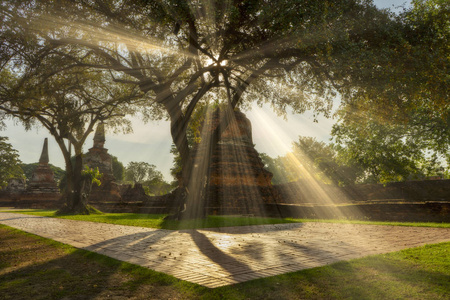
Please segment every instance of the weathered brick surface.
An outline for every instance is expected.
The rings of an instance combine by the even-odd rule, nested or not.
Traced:
[[[320,223],[284,224],[174,231],[68,220],[9,213],[0,213],[0,223],[80,248],[99,253],[121,260],[136,264],[186,280],[212,288],[324,265],[342,260],[347,260],[374,254],[385,253],[426,244],[450,241],[450,228],[427,228]]]

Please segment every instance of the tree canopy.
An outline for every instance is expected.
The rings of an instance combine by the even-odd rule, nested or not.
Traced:
[[[155,165],[144,162],[130,162],[127,166],[125,172],[125,180],[135,182],[142,184],[147,181],[160,180],[162,179],[162,173],[156,169]]]
[[[112,156],[112,170],[114,177],[117,182],[122,182],[124,179],[125,168],[122,162],[120,162],[116,156]]]
[[[266,167],[273,175],[272,184],[279,184],[312,178],[325,184],[346,185],[365,183],[383,183],[411,180],[418,180],[436,176],[445,179],[449,178],[448,166],[434,153],[425,152],[410,140],[404,140],[402,130],[398,128],[392,128],[386,125],[371,123],[367,126],[358,125],[357,129],[353,128],[346,133],[340,132],[337,144],[321,142],[311,137],[299,136],[298,141],[292,143],[292,151],[283,156],[273,158],[263,153],[260,156]],[[347,128],[339,128],[339,130],[347,130]]]
[[[25,51],[19,51],[14,55],[15,60],[20,61],[23,71],[13,73],[6,67],[1,71],[5,80],[1,82],[0,97],[0,110],[4,111],[8,116],[18,118],[28,130],[31,126],[43,126],[52,134],[62,152],[66,164],[67,180],[66,194],[68,208],[87,212],[81,207],[80,197],[82,162],[82,148],[87,137],[98,123],[108,123],[112,128],[122,126],[126,131],[128,123],[124,116],[131,109],[127,106],[130,101],[140,98],[140,92],[133,87],[122,84],[114,84],[108,83],[109,75],[105,78],[105,72],[100,70],[91,70],[83,68],[69,68],[52,75],[46,73],[53,72],[51,68],[62,67],[63,62],[52,61],[52,56],[41,59]],[[75,155],[75,163],[71,159],[72,147]],[[40,42],[36,42],[32,48],[40,48]],[[39,64],[38,71],[31,68],[35,64]],[[12,60],[6,63],[11,64],[16,62]]]
[[[142,184],[147,194],[160,195],[170,192],[173,188],[173,186],[165,181],[161,172],[157,169],[155,165],[144,162],[130,162],[127,166],[125,172],[125,180],[137,183]]]

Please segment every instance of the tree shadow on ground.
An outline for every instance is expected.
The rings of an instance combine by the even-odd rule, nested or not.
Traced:
[[[208,237],[204,234],[196,230],[190,230],[189,233],[200,252],[223,269],[227,271],[233,279],[240,274],[251,272],[252,271],[251,267],[247,264],[234,258],[234,257],[226,253],[214,245]]]
[[[0,227],[0,288],[0,299],[88,299],[97,298],[101,299],[113,296],[117,299],[127,299],[134,296],[138,299],[153,298],[180,298],[180,291],[174,288],[181,281],[171,276],[150,270],[140,273],[135,271],[134,266],[91,252],[64,246],[60,244],[41,238],[21,233],[17,234],[11,230]]]
[[[235,299],[298,299],[302,298],[315,299],[391,299],[395,298],[410,299],[445,299],[450,293],[449,279],[450,275],[444,266],[417,264],[407,257],[418,257],[417,251],[409,249],[407,255],[395,253],[364,258],[348,262],[341,262],[321,268],[315,268],[268,278],[259,279],[236,285],[210,290],[178,280],[173,277],[149,270],[141,273],[132,266],[95,253],[71,248],[39,237],[22,234],[14,236],[0,225],[0,294],[3,299],[83,299],[116,297],[114,299],[127,299],[133,297],[138,299],[153,298],[163,299],[187,297],[188,290],[192,297]],[[206,250],[215,247],[206,235],[193,230],[191,236],[197,246],[204,251],[206,256],[219,263],[224,259],[228,259],[229,255],[215,250]],[[445,255],[448,248],[432,245],[428,248],[437,249],[422,255]],[[54,248],[48,245],[55,244],[59,253],[54,254]],[[248,265],[238,261],[238,267],[241,263],[245,272]],[[25,241],[16,241],[18,236],[22,237]],[[184,289],[178,288],[181,284],[185,285]],[[311,245],[311,251],[317,250]],[[146,236],[135,235],[141,238]]]

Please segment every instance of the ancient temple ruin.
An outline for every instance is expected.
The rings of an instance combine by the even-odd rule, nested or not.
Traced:
[[[93,169],[98,168],[101,174],[102,172],[102,182],[114,181],[114,178],[112,170],[112,158],[110,154],[108,154],[108,149],[104,148],[105,138],[105,131],[104,124],[100,123],[97,127],[94,137],[93,142],[93,147],[88,150],[90,151],[83,156],[83,164]]]
[[[222,134],[220,140],[215,146],[212,151],[211,164],[209,168],[209,179],[207,185],[206,200],[207,214],[245,214],[264,215],[264,208],[265,204],[272,204],[277,202],[278,198],[278,194],[271,185],[272,173],[264,169],[264,165],[261,160],[258,153],[255,149],[253,144],[251,122],[242,112],[235,111],[230,124]],[[207,143],[201,142],[194,150],[195,164],[205,158],[208,150]],[[210,120],[206,123],[210,134],[219,126],[220,118],[218,109],[212,115]]]
[[[54,178],[54,174],[49,165],[48,144],[48,140],[49,139],[45,138],[43,147],[38,166],[35,169],[29,182],[28,181],[27,192],[29,194],[59,194],[59,189],[56,182]]]
[[[90,151],[83,156],[83,164],[93,169],[98,168],[99,172],[102,174],[100,186],[93,185],[89,200],[95,202],[104,202],[110,201],[114,202],[122,200],[121,199],[118,186],[115,182],[115,178],[113,174],[112,163],[112,158],[108,151],[104,146],[106,140],[105,135],[105,128],[103,123],[100,123],[96,129],[93,140],[93,147],[88,150]]]
[[[5,193],[14,194],[20,194],[26,191],[26,179],[24,178],[11,178],[8,180],[8,184],[5,190],[7,192]]]

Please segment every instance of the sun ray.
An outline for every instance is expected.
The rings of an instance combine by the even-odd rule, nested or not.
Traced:
[[[291,139],[285,137],[286,133],[279,127],[275,123],[270,121],[270,116],[266,114],[263,110],[254,110],[251,115],[255,118],[255,122],[266,135],[267,140],[277,153],[285,153],[284,168],[294,170],[295,177],[290,180],[297,180],[299,185],[299,189],[303,189],[309,197],[306,201],[308,205],[312,204],[316,215],[319,217],[333,216],[340,219],[344,219],[349,218],[336,207],[342,204],[342,199],[348,198],[343,192],[339,192],[337,188],[330,194],[331,189],[325,189],[326,185],[322,181],[331,182],[331,180],[322,174],[324,178],[321,180],[306,166],[314,164],[305,153],[300,153],[301,159],[290,151],[292,146],[284,142]],[[293,204],[301,205],[305,204],[305,200],[299,201]],[[354,211],[351,217],[362,214],[359,211]]]

